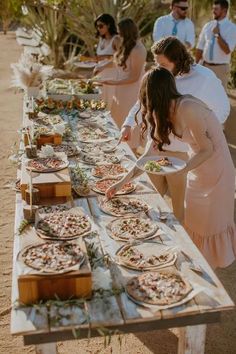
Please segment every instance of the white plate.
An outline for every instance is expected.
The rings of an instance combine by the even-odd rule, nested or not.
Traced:
[[[181,170],[186,166],[186,162],[185,161],[178,158],[168,156],[168,155],[163,156],[157,155],[153,155],[155,156],[149,156],[141,158],[136,162],[136,166],[143,171],[144,171],[147,173],[158,175],[165,175],[175,173]],[[161,166],[161,170],[159,172],[155,171],[151,171],[147,170],[144,168],[145,164],[149,161],[156,161],[167,156],[168,158],[172,163],[172,165],[170,166]]]

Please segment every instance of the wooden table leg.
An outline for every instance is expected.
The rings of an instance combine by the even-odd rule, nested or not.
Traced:
[[[35,350],[36,354],[57,354],[57,350],[56,343],[45,343],[47,344],[43,344],[37,345],[35,346]]]
[[[206,326],[207,325],[198,325],[194,326],[190,326],[179,328],[179,332],[178,349],[178,354],[204,354],[205,348]]]

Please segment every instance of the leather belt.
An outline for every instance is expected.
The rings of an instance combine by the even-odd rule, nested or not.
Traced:
[[[224,65],[228,65],[228,63],[218,63],[220,64],[216,63],[209,63],[205,61],[204,60],[203,64],[206,64],[210,66],[215,66]]]

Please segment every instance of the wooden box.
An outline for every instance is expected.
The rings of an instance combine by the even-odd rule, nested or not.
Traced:
[[[43,145],[49,144],[60,145],[62,142],[62,136],[58,134],[53,134],[55,135],[40,135],[36,140],[35,144],[36,144],[38,149]],[[24,134],[24,142],[25,146],[28,145],[28,139],[27,134]]]
[[[56,198],[60,198],[60,202],[63,202],[64,197],[66,202],[66,198],[71,197],[71,180],[68,168],[55,172],[45,173],[32,172],[32,176],[33,186],[39,190],[40,198],[40,204],[42,204],[44,199],[50,200],[50,198],[54,199],[54,203]],[[23,157],[22,161],[21,174],[21,180],[20,184],[22,199],[26,201],[26,194],[25,192],[28,187],[29,182],[30,178],[29,174],[26,168],[26,166],[28,159]],[[56,154],[59,156],[61,153]]]
[[[87,249],[81,237],[78,242],[85,255],[85,261],[79,270],[73,271],[67,273],[55,275],[47,274],[45,275],[33,270],[33,274],[18,274],[18,280],[19,302],[23,304],[32,304],[44,300],[53,300],[57,297],[62,300],[67,300],[71,298],[90,298],[92,293],[92,280],[91,269],[87,254]]]

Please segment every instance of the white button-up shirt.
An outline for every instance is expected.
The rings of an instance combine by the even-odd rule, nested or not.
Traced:
[[[192,66],[190,72],[186,74],[179,76],[175,77],[177,89],[181,94],[189,94],[199,99],[205,103],[215,114],[221,124],[225,122],[230,112],[230,105],[228,97],[224,89],[220,80],[216,76],[213,71],[201,65],[197,64]],[[135,105],[131,109],[123,125],[123,126],[127,125],[132,127],[136,125],[135,119],[135,115],[141,106],[138,100]],[[171,138],[171,145],[164,146],[166,150],[177,151],[188,151],[187,145],[181,142],[174,138]],[[141,124],[141,116],[142,115],[138,114],[139,121]]]
[[[153,38],[154,42],[159,40],[164,37],[172,36],[172,31],[176,21],[172,15],[173,14],[168,14],[170,15],[163,16],[158,18],[155,22],[153,32]],[[188,18],[184,18],[186,19],[181,20],[183,19],[178,20],[177,29],[177,33],[175,36],[183,43],[188,42],[193,48],[195,41],[195,31],[193,22]]]
[[[226,54],[219,46],[217,38],[215,38],[213,49],[213,57],[211,61],[210,56],[210,49],[213,38],[213,30],[217,25],[217,20],[213,20],[205,24],[200,34],[197,46],[198,49],[203,50],[203,60],[210,63],[219,64],[226,64],[230,63],[231,54]],[[220,33],[220,35],[227,44],[231,52],[233,51],[236,45],[236,25],[231,22],[227,17],[222,20],[218,21]]]

